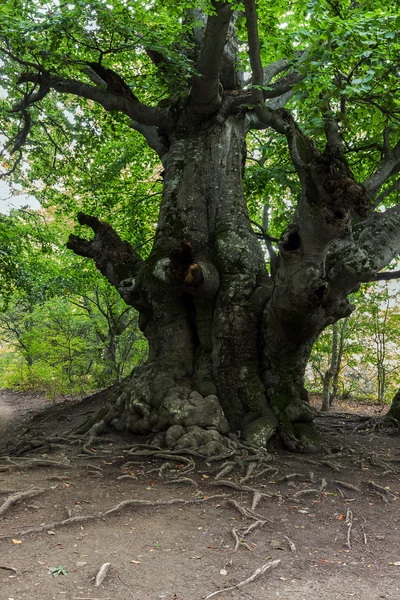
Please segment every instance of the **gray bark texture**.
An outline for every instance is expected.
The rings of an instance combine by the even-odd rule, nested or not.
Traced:
[[[71,236],[69,245],[74,251],[94,259],[99,269],[119,290],[125,301],[139,311],[141,328],[150,343],[148,364],[135,370],[123,392],[94,425],[96,432],[107,424],[139,434],[153,434],[158,443],[200,449],[207,454],[220,451],[227,433],[239,431],[250,442],[265,446],[276,433],[288,448],[295,451],[313,451],[320,446],[313,420],[315,410],[310,406],[304,384],[304,374],[312,344],[325,327],[352,312],[346,296],[354,287],[354,282],[338,276],[340,269],[334,254],[343,256],[352,205],[356,210],[363,202],[363,188],[326,158],[317,159],[301,177],[303,191],[292,223],[281,239],[275,277],[268,275],[261,246],[251,228],[242,187],[243,154],[246,127],[244,115],[240,111],[230,115],[224,102],[218,112],[207,118],[199,116],[188,103],[182,107],[176,126],[169,136],[169,151],[165,158],[164,190],[154,248],[147,260],[141,261],[107,224],[81,214],[79,220],[93,229],[95,236],[92,242]]]
[[[68,245],[75,253],[94,259],[98,268],[119,291],[126,303],[140,311],[140,326],[149,342],[149,362],[135,370],[120,395],[86,425],[93,434],[109,425],[139,434],[150,434],[155,442],[176,448],[194,448],[206,454],[217,453],[234,442],[225,435],[237,431],[247,441],[264,446],[275,436],[291,451],[317,451],[321,446],[313,421],[315,413],[303,384],[305,369],[313,343],[324,328],[349,315],[353,309],[347,296],[388,264],[400,251],[400,206],[373,214],[372,196],[396,169],[400,149],[389,151],[376,172],[365,183],[356,182],[343,157],[339,130],[328,104],[324,109],[326,148],[322,151],[304,134],[284,106],[291,95],[291,85],[303,77],[284,60],[263,68],[260,57],[255,1],[245,0],[253,89],[245,89],[242,75],[236,72],[235,18],[230,4],[214,1],[215,15],[199,20],[193,32],[193,56],[197,58],[197,68],[189,91],[164,109],[144,107],[114,72],[107,70],[105,77],[119,82],[118,89],[109,84],[106,92],[74,82],[48,78],[45,85],[59,92],[80,94],[103,105],[106,110],[119,110],[133,119],[130,126],[143,135],[164,164],[164,188],[154,246],[147,260],[141,260],[110,226],[82,213],[77,218],[95,232],[92,241],[72,236]],[[251,227],[242,188],[246,133],[253,128],[270,128],[286,137],[290,155],[302,186],[297,208],[275,251],[270,244],[273,266],[269,275],[261,246]],[[274,93],[267,102],[260,84],[274,80]],[[359,224],[353,229],[354,215]]]

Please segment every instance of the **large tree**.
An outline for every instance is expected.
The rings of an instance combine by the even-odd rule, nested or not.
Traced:
[[[304,384],[304,372],[311,348],[321,330],[352,312],[348,296],[363,281],[375,279],[400,251],[400,206],[395,204],[400,164],[398,77],[399,67],[398,20],[388,4],[342,0],[280,2],[194,0],[186,2],[110,0],[58,2],[11,0],[2,4],[0,25],[3,80],[13,107],[5,120],[7,170],[24,170],[24,148],[34,174],[36,163],[42,164],[47,142],[54,147],[53,162],[41,177],[41,190],[66,188],[68,156],[79,150],[81,132],[92,122],[92,145],[101,144],[103,112],[114,114],[113,153],[123,154],[136,130],[162,163],[163,192],[154,243],[145,260],[91,209],[78,213],[79,223],[94,230],[93,239],[71,235],[67,246],[79,255],[92,259],[125,300],[139,311],[141,328],[149,342],[149,362],[135,370],[122,392],[89,424],[96,433],[108,425],[142,434],[154,433],[158,441],[179,447],[196,447],[209,454],[220,449],[225,433],[239,431],[246,440],[264,445],[276,432],[290,450],[312,451],[320,446]],[[289,221],[278,241],[268,233],[268,207],[260,230],[270,258],[251,226],[243,188],[247,134],[256,130],[286,144],[288,169],[299,193]],[[130,156],[117,172],[125,180],[136,157]],[[268,143],[262,166],[269,171]],[[252,145],[252,159],[258,159],[260,152]],[[64,179],[58,186],[54,178],[62,171]],[[21,115],[19,127],[11,119]]]

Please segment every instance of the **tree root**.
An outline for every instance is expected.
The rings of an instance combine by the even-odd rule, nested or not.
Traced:
[[[353,523],[353,512],[349,509],[347,509],[345,523],[347,527],[347,530],[346,545],[349,550],[352,546],[351,541],[351,534]]]
[[[373,481],[369,481],[365,482],[377,492],[380,494],[378,495],[383,495],[391,497],[397,500],[398,500],[398,497],[389,490],[388,488],[381,486]]]
[[[237,551],[240,545],[244,546],[246,548],[250,551],[252,551],[252,548],[245,541],[240,538],[242,537],[238,534],[238,530],[234,527],[231,531],[231,533],[235,541],[235,545],[233,551],[233,553]]]
[[[204,600],[208,600],[219,595],[236,589],[240,589],[246,585],[252,582],[267,571],[276,567],[282,562],[279,559],[274,561],[266,563],[259,568],[249,577],[246,580],[242,581],[235,585],[230,587],[221,589],[214,592],[206,596]]]
[[[37,459],[33,458],[27,459],[23,459],[19,462],[10,458],[11,457],[5,457],[6,465],[0,465],[0,472],[15,470],[22,470],[30,468],[43,467],[60,467],[70,469],[76,467],[70,463],[66,463],[57,461],[53,461],[48,459]]]
[[[53,530],[57,528],[66,526],[77,523],[83,523],[104,518],[110,515],[120,512],[126,508],[134,507],[137,508],[143,508],[175,505],[178,504],[182,506],[194,504],[201,504],[215,500],[221,500],[227,497],[221,494],[200,498],[196,498],[191,500],[177,499],[154,501],[156,502],[135,499],[123,501],[107,510],[93,515],[74,516],[63,520],[19,531],[13,534],[21,536],[33,533],[39,533],[43,531]],[[10,537],[9,533],[0,536],[1,539]]]
[[[370,418],[359,425],[353,429],[353,433],[358,432],[363,432],[367,434],[373,433],[377,431],[381,432],[386,429],[391,429],[396,428],[398,431],[400,428],[400,421],[390,416],[386,415],[382,417],[374,417]]]
[[[7,511],[14,505],[20,501],[26,498],[32,498],[37,496],[41,494],[46,490],[43,489],[35,489],[22,492],[18,492],[10,496],[6,500],[0,507],[0,518],[2,518]]]

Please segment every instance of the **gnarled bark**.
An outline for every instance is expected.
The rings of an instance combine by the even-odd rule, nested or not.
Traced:
[[[318,155],[309,167],[301,172],[302,194],[291,225],[280,241],[280,253],[274,278],[268,274],[259,242],[251,229],[241,183],[245,137],[245,119],[242,113],[227,114],[224,102],[219,112],[209,117],[199,116],[188,100],[169,139],[169,151],[165,158],[164,190],[155,242],[150,256],[144,262],[135,256],[108,226],[84,215],[79,216],[80,223],[89,225],[95,233],[93,242],[72,237],[68,245],[76,252],[94,258],[97,266],[119,290],[125,301],[140,311],[140,326],[149,342],[149,362],[136,370],[120,396],[99,419],[96,431],[109,423],[118,429],[126,428],[140,434],[152,433],[160,444],[200,448],[205,454],[221,450],[222,436],[231,431],[240,431],[245,439],[264,446],[276,432],[290,450],[313,451],[321,446],[313,422],[314,413],[304,388],[304,372],[313,342],[326,325],[351,310],[346,300],[347,291],[336,291],[335,302],[330,299],[331,286],[326,269],[326,261],[332,242],[345,234],[351,208],[358,210],[363,203],[363,190],[349,176],[345,166]]]

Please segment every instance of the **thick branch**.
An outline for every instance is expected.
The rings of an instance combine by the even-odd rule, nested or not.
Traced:
[[[344,146],[340,134],[338,122],[335,115],[330,106],[329,102],[327,102],[322,113],[324,124],[325,136],[327,141],[325,153],[333,157],[339,157],[343,155],[344,151]]]
[[[197,73],[193,78],[191,96],[192,101],[197,111],[206,114],[210,114],[216,110],[221,103],[220,86],[220,71],[223,54],[232,13],[231,6],[225,3],[213,1],[213,4],[216,9],[216,15],[209,16],[202,40],[199,59],[197,65]]]
[[[167,110],[156,107],[152,107],[142,104],[133,94],[129,94],[127,90],[124,94],[122,89],[117,92],[95,86],[76,80],[70,80],[55,76],[47,76],[48,87],[60,93],[67,93],[91,100],[102,105],[108,111],[117,111],[122,112],[128,115],[133,119],[144,125],[155,126],[166,126],[168,122],[168,114]],[[43,76],[37,73],[27,73],[20,77],[20,82],[24,82],[41,83]],[[13,110],[20,110],[18,104]]]
[[[285,110],[272,110],[264,105],[264,94],[262,88],[264,81],[264,73],[261,60],[260,51],[260,43],[257,22],[257,16],[255,0],[245,0],[246,25],[248,32],[249,54],[253,77],[252,103],[255,105],[254,110],[259,120],[266,125],[271,127],[287,137],[290,152],[293,163],[298,171],[302,170],[305,166],[305,162],[299,150],[297,142],[299,136],[303,144],[308,146],[306,137],[302,133],[289,112]]]
[[[160,138],[157,127],[147,126],[142,124],[135,121],[132,121],[129,126],[134,130],[140,133],[146,140],[149,146],[155,151],[162,161],[164,156],[168,153],[168,149],[160,140]]]
[[[294,70],[289,73],[270,85],[268,90],[264,90],[263,93],[264,99],[270,99],[279,97],[288,92],[292,90],[293,86],[304,79],[305,75],[301,74]]]
[[[263,84],[266,85],[270,83],[275,76],[284,71],[288,69],[291,63],[286,59],[281,59],[267,65],[263,69]]]
[[[368,282],[379,281],[387,281],[400,278],[400,271],[388,271],[386,272],[381,272],[371,276],[367,279],[363,281],[364,283]]]
[[[257,13],[254,0],[245,0],[246,25],[248,33],[249,51],[249,55],[252,72],[252,81],[253,85],[252,98],[252,103],[257,104],[262,103],[263,99],[263,90],[258,88],[264,84],[264,73],[261,60],[260,51],[260,43],[257,22]]]
[[[360,283],[367,281],[384,279],[386,275],[378,273],[400,254],[400,204],[382,213],[374,213],[366,222],[363,230],[356,241],[341,248],[330,257],[329,261],[332,265],[330,272],[330,278],[334,285],[348,292]]]
[[[80,212],[78,215],[78,220],[81,225],[89,226],[94,232],[94,239],[90,241],[71,234],[66,247],[70,249],[76,254],[85,257],[90,258],[94,260],[97,268],[117,290],[122,281],[136,276],[143,263],[142,259],[134,253],[129,243],[122,240],[109,224],[101,221],[97,218]]]
[[[364,188],[367,190],[367,198],[372,199],[376,194],[380,188],[388,179],[399,171],[400,167],[400,140],[393,149],[387,152],[383,160],[378,168],[363,184]]]

